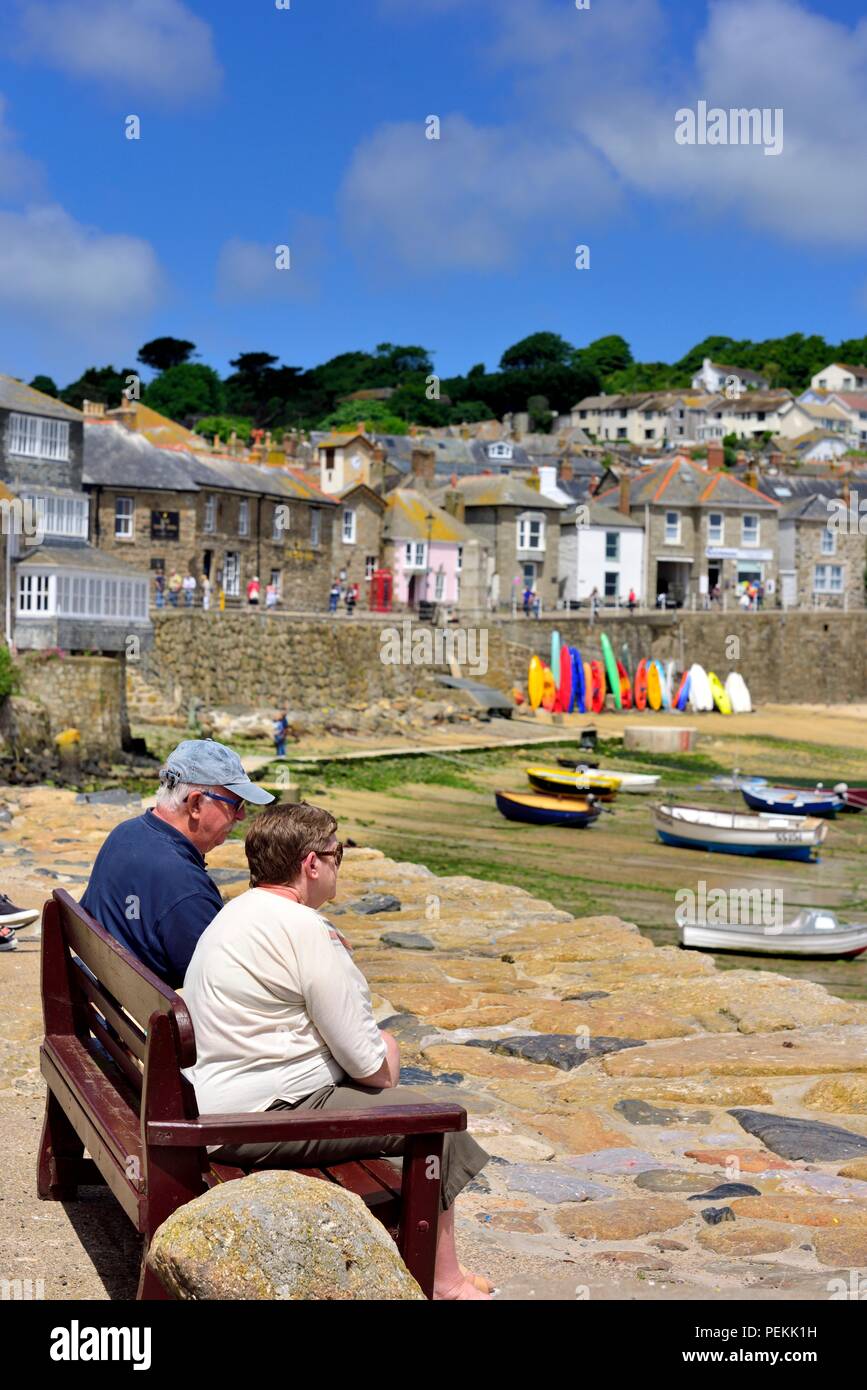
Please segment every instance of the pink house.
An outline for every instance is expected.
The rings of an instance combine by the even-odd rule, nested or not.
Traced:
[[[388,495],[383,528],[385,563],[394,575],[394,603],[416,609],[421,600],[454,605],[459,599],[463,548],[469,542],[479,539],[470,528],[436,505],[425,494],[401,488]]]

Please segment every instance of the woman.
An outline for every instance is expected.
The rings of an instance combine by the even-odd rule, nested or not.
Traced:
[[[300,1109],[338,1110],[418,1103],[427,1098],[420,1089],[399,1087],[400,1056],[396,1039],[375,1023],[368,984],[353,962],[347,942],[317,910],[335,896],[343,847],[335,838],[336,821],[328,812],[305,803],[272,805],[255,819],[245,841],[252,888],[226,905],[199,939],[184,981],[184,996],[196,1029],[197,1061],[189,1073],[202,1114]],[[453,1200],[488,1161],[488,1156],[466,1132],[445,1134],[441,1170],[441,1204],[433,1297],[445,1300],[485,1299],[492,1290],[487,1280],[465,1273],[456,1260]],[[299,1141],[221,1146],[212,1156],[215,1161],[255,1169],[319,1166],[367,1156],[400,1156],[405,1143],[403,1135],[376,1139]]]

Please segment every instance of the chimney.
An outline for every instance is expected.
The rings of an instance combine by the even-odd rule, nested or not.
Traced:
[[[288,460],[296,458],[297,440],[297,436],[294,430],[285,430],[283,437],[283,446],[284,454]]]
[[[385,449],[381,441],[377,441],[374,446],[373,453],[373,461],[379,464],[383,464],[385,460]]]
[[[630,513],[630,482],[628,477],[624,475],[619,479],[619,493],[618,510],[627,517]]]
[[[363,420],[358,422],[357,427],[357,432],[364,435],[366,431],[366,422]]]
[[[83,400],[83,413],[85,417],[94,418],[104,418],[106,413],[105,403],[95,401]]]
[[[272,432],[268,430],[265,435],[264,447],[266,456],[272,451]]]
[[[758,474],[754,467],[751,467],[744,473],[742,481],[748,486],[757,489],[758,487]]]
[[[411,454],[411,472],[414,480],[424,482],[433,482],[435,471],[435,450],[418,447],[413,447]]]
[[[739,466],[747,464],[748,460],[748,457],[744,449],[739,449],[736,454],[736,464]]]
[[[707,446],[707,468],[710,470],[718,470],[723,468],[724,464],[724,448],[721,442],[717,441],[710,441]]]
[[[562,482],[568,482],[572,480],[574,475],[573,466],[570,459],[565,458],[560,461],[559,468],[559,477]]]
[[[444,496],[443,505],[444,510],[446,511],[457,520],[463,523],[465,518],[465,502],[463,496],[455,487],[451,487],[446,492]]]

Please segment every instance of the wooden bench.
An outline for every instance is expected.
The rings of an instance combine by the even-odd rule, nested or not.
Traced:
[[[193,1087],[181,1072],[196,1061],[195,1033],[185,1002],[97,924],[64,890],[57,889],[43,909],[42,990],[45,1032],[39,1059],[48,1090],[38,1164],[38,1196],[47,1200],[73,1200],[79,1184],[106,1183],[144,1239],[138,1298],[167,1298],[165,1290],[147,1265],[148,1246],[156,1230],[173,1211],[219,1182],[245,1176],[245,1170],[211,1162],[207,1145],[327,1139],[371,1140],[388,1135],[406,1135],[402,1174],[383,1158],[365,1158],[328,1167],[296,1170],[358,1193],[391,1233],[405,1263],[427,1296],[431,1298],[440,1203],[440,1172],[444,1133],[466,1129],[466,1113],[458,1104],[422,1104],[353,1111],[292,1111],[199,1115]]]

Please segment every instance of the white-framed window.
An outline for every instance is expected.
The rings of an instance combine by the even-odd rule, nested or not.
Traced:
[[[25,513],[25,527],[32,521],[47,535],[73,537],[86,540],[88,536],[89,499],[85,496],[67,494],[42,496],[22,494],[21,501],[31,507],[30,517]]]
[[[606,531],[605,536],[605,557],[606,561],[619,561],[620,557],[620,533],[617,531]]]
[[[512,459],[514,452],[512,444],[504,442],[495,442],[488,445],[488,457],[492,459]]]
[[[427,565],[427,545],[424,541],[405,542],[404,559],[404,569],[425,569]]]
[[[17,610],[19,614],[26,614],[47,616],[51,610],[49,605],[50,593],[50,574],[28,571],[18,571],[18,589]]]
[[[435,577],[435,590],[434,599],[438,602],[443,600],[445,591],[445,575],[443,570],[438,570]]]
[[[366,581],[372,580],[374,572],[377,567],[377,556],[368,555],[365,559],[365,577]]]
[[[528,513],[519,517],[517,521],[517,551],[545,551],[545,522],[543,514]]]
[[[321,510],[315,507],[310,510],[310,542],[312,547],[318,547],[321,542]]]
[[[224,556],[223,569],[223,587],[227,596],[238,597],[240,593],[240,556],[238,552],[226,552]]]
[[[836,555],[836,532],[825,526],[821,532],[821,553],[824,555]]]
[[[238,536],[245,537],[249,535],[249,502],[246,498],[239,501],[238,522]]]
[[[6,448],[10,454],[56,461],[66,461],[69,457],[69,423],[65,421],[16,413],[10,413]]]
[[[343,525],[342,538],[344,543],[352,544],[356,543],[357,521],[356,513],[354,509],[348,508],[343,510]]]
[[[458,544],[456,551],[456,573],[460,574],[462,570],[463,550],[463,546]]]
[[[129,497],[117,497],[115,501],[115,538],[134,539],[134,524],[135,506],[134,499]]]
[[[665,516],[665,529],[664,538],[666,544],[680,544],[681,540],[681,517],[679,512],[675,511],[666,511]]]
[[[205,499],[203,525],[203,531],[206,533],[212,533],[216,531],[217,514],[217,498],[215,494],[206,494]]]
[[[619,596],[619,581],[620,577],[618,571],[606,571],[604,575],[604,599],[616,602]]]
[[[708,518],[708,542],[713,545],[720,545],[724,544],[724,517],[722,513],[716,512],[710,512]]]
[[[742,525],[741,544],[744,546],[758,546],[760,539],[760,523],[758,515],[754,514],[744,514],[742,517]]]
[[[823,593],[834,594],[843,593],[843,565],[819,564],[814,567],[814,579],[813,592],[819,594]]]

